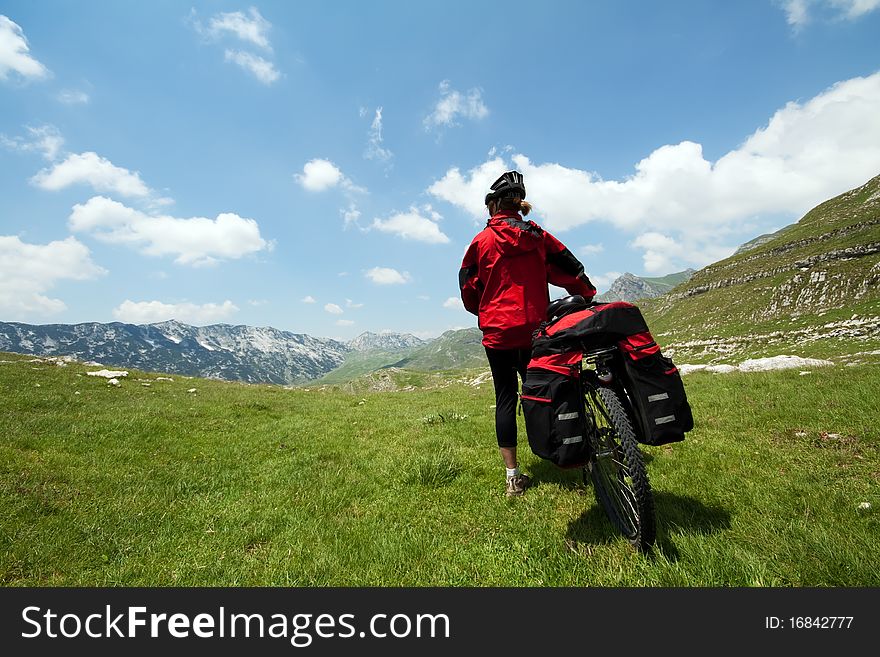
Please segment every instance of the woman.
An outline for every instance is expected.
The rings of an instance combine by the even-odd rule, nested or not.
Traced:
[[[464,307],[477,316],[496,392],[496,436],[506,471],[506,492],[509,497],[522,495],[531,479],[519,470],[516,453],[517,439],[516,408],[518,393],[517,373],[524,379],[530,357],[532,334],[545,317],[549,299],[548,283],[565,288],[569,293],[583,295],[588,302],[597,292],[585,274],[583,266],[562,243],[535,223],[522,218],[531,211],[521,172],[507,171],[493,183],[485,201],[490,217],[485,228],[473,240],[465,254],[459,274],[459,286]]]

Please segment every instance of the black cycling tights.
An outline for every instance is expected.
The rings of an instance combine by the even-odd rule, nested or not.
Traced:
[[[519,388],[517,378],[517,372],[524,381],[528,363],[530,359],[530,349],[508,350],[499,350],[485,347],[493,379],[496,397],[496,434],[499,447],[512,448],[517,446],[517,434],[516,411]]]

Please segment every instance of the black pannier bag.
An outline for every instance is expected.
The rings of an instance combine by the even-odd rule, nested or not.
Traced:
[[[650,332],[627,337],[619,341],[618,345],[622,352],[626,375],[624,383],[641,426],[642,442],[656,446],[684,440],[684,433],[693,429],[693,419],[681,376],[673,361],[662,354],[659,347],[652,339]]]
[[[583,394],[578,376],[572,370],[567,373],[536,367],[529,367],[522,389],[521,400],[530,448],[535,454],[562,467],[574,467],[584,465],[589,459],[589,426],[586,421]]]
[[[641,431],[637,431],[639,441],[654,446],[684,440],[684,433],[693,429],[693,419],[680,374],[671,360],[663,355],[653,338],[638,307],[625,302],[594,305],[565,315],[555,322],[539,329],[533,342],[533,362],[564,358],[572,362],[571,353],[579,354],[582,350],[616,345],[620,351],[624,366],[622,383],[631,400]]]

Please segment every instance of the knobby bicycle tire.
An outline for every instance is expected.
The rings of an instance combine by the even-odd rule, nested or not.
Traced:
[[[627,539],[632,546],[641,551],[647,551],[654,542],[656,531],[654,501],[644,462],[631,421],[616,391],[610,388],[601,387],[591,390],[587,395],[586,403],[592,408],[596,423],[593,441],[593,451],[588,467],[597,500],[604,509],[612,523]]]

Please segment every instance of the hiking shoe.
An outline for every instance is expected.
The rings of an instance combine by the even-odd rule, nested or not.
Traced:
[[[518,475],[507,478],[506,493],[507,497],[521,496],[530,485],[532,480],[526,474],[520,474]]]

